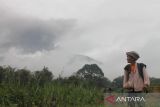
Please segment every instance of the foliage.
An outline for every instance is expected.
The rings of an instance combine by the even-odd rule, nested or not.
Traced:
[[[46,67],[45,67],[41,70],[35,71],[35,72],[25,69],[19,69],[13,68],[9,66],[0,66],[0,107],[86,107],[92,107],[103,106],[103,94],[104,90],[109,89],[115,92],[122,92],[123,75],[116,78],[111,82],[108,78],[104,77],[104,73],[103,72],[98,65],[94,64],[88,65],[90,64],[86,64],[79,70],[75,73],[69,77],[63,77],[59,76],[59,78],[54,78],[54,76],[50,70]],[[151,85],[153,89],[158,90],[157,86],[160,86],[160,79],[156,78],[151,78]]]
[[[72,76],[68,78],[61,78],[53,79],[53,75],[51,71],[47,70],[49,69],[45,67],[41,70],[39,71],[32,72],[26,69],[16,69],[9,66],[3,66],[5,67],[0,66],[0,107],[7,107],[5,106],[12,107],[55,107],[55,105],[59,107],[72,106],[94,105],[99,105],[97,99],[99,100],[103,99],[103,94],[97,87],[93,86],[89,86],[86,84],[88,83],[83,81],[76,77]]]

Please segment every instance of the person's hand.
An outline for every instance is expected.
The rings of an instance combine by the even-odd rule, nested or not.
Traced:
[[[133,86],[131,82],[129,80],[128,82],[128,86],[132,88],[133,88]]]
[[[146,88],[150,87],[146,84],[144,84],[144,87]]]
[[[133,89],[133,88],[130,81],[128,81],[125,85],[124,83],[124,88],[127,89]]]
[[[143,88],[143,91],[146,93],[148,93],[148,85],[145,84]]]

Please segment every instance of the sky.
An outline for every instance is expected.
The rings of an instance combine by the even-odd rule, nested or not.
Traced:
[[[160,59],[159,57],[160,53],[160,16],[159,12],[160,8],[160,0],[136,0],[132,1],[128,0],[61,0],[0,0],[0,65],[8,65],[19,68],[27,68],[33,70],[42,69],[45,65],[52,71],[54,75],[59,75],[68,62],[75,55],[81,55],[95,60],[101,63],[102,69],[106,77],[112,80],[114,78],[123,74],[124,72],[123,68],[127,64],[126,57],[126,51],[137,51],[140,55],[138,62],[144,62],[147,66],[148,74],[152,77],[160,77],[159,69]],[[69,73],[75,72],[74,70]]]

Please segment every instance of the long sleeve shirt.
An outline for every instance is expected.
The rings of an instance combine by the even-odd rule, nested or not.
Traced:
[[[130,72],[128,80],[127,79],[127,71],[124,71],[124,75],[123,86],[125,88],[133,88],[135,92],[136,91],[143,91],[144,86],[147,85],[148,85],[149,87],[150,83],[149,77],[147,71],[145,67],[143,67],[143,71],[144,81],[142,78],[139,74],[137,66],[137,62],[136,64],[136,70],[135,68],[136,71],[134,72]]]

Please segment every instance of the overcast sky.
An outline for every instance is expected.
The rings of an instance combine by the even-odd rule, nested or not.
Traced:
[[[132,1],[128,0],[0,0],[0,65],[9,65],[20,68],[26,67],[29,69],[35,70],[40,69],[46,66],[53,71],[55,75],[60,74],[61,70],[70,57],[74,55],[83,55],[94,59],[103,64],[103,71],[108,78],[111,79],[123,74],[123,67],[127,64],[125,52],[134,50],[138,52],[141,58],[137,61],[147,64],[149,76],[160,77],[159,69],[160,59],[159,57],[160,53],[160,0],[136,0]]]

